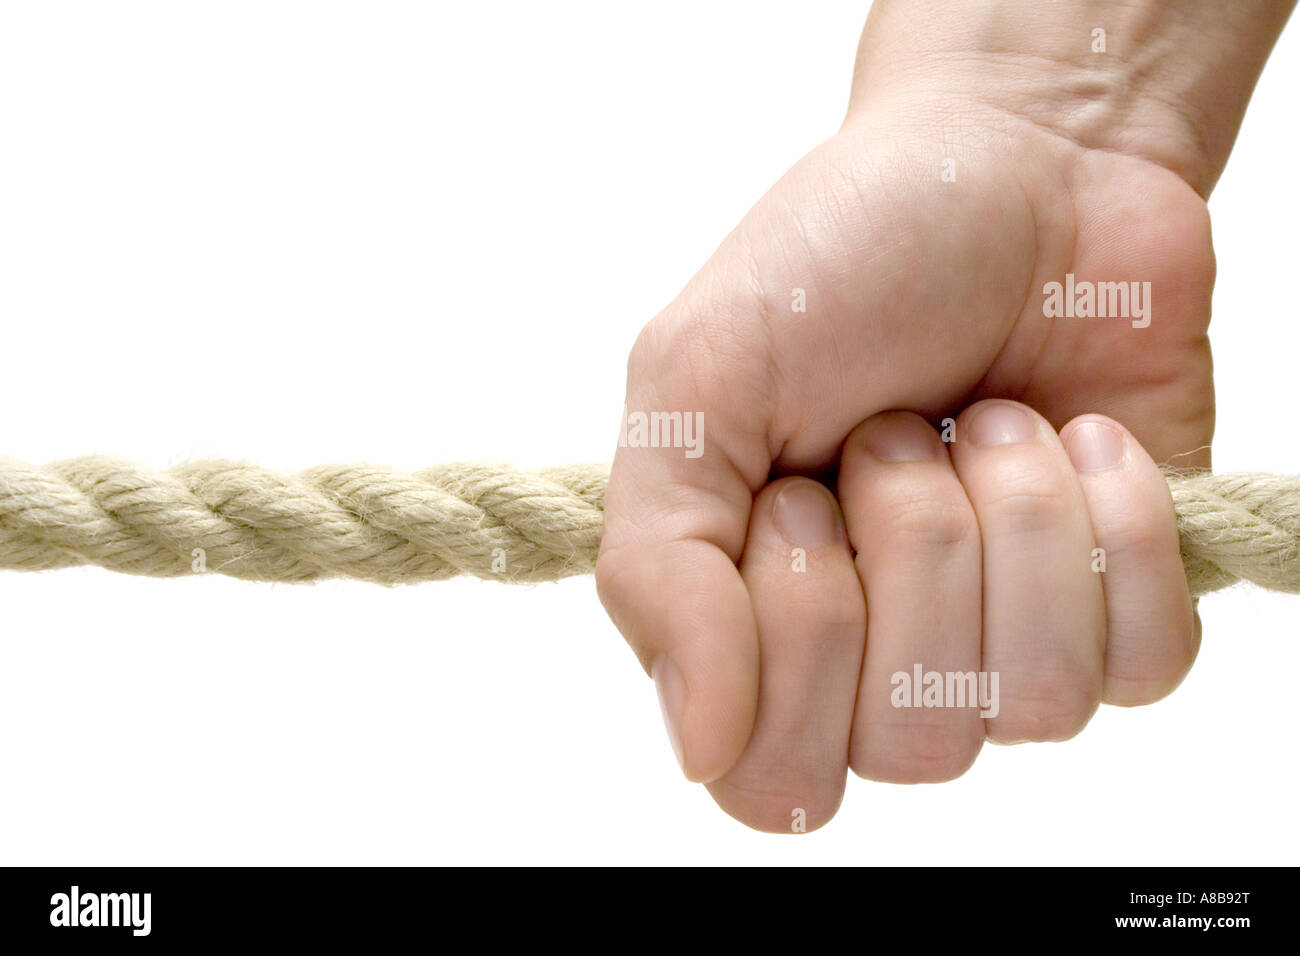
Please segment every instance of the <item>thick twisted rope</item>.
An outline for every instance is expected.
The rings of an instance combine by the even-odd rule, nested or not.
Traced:
[[[214,460],[188,462],[162,472],[117,459],[91,455],[39,467],[0,457],[0,569],[40,570],[90,564],[122,572],[156,576],[188,575],[208,571],[250,580],[298,582],[345,576],[385,584],[439,580],[463,574],[515,582],[545,581],[593,571],[601,532],[607,465],[587,465],[528,471],[497,464],[473,463],[446,465],[411,473],[370,465],[322,466],[291,476],[244,463]],[[1177,513],[1183,560],[1192,593],[1204,593],[1244,579],[1269,589],[1300,593],[1300,477],[1258,474],[1167,475]]]

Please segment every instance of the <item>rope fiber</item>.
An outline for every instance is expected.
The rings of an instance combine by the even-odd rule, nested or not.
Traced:
[[[90,564],[134,575],[179,576],[210,572],[256,581],[304,582],[342,576],[390,585],[438,580],[464,574],[513,582],[539,582],[592,572],[599,544],[608,465],[589,464],[530,471],[492,463],[449,464],[409,473],[372,465],[326,465],[289,475],[241,462],[198,459],[161,472],[108,456],[86,456],[38,467],[0,457],[0,569],[43,570]],[[1244,580],[1268,589],[1300,593],[1300,477],[1253,474],[1167,474],[1181,537],[1182,557],[1192,594],[1201,594]]]

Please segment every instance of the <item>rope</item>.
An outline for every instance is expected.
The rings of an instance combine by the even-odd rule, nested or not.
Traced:
[[[593,571],[601,530],[607,465],[586,465],[528,471],[497,464],[467,463],[438,466],[412,473],[371,465],[326,465],[291,476],[240,462],[201,459],[160,472],[118,459],[90,455],[39,467],[0,457],[0,569],[43,570],[90,564],[137,575],[176,576],[213,572],[248,580],[298,582],[345,576],[388,585],[440,580],[463,574],[513,582],[547,581]],[[1178,518],[1183,560],[1192,592],[1200,595],[1243,579],[1269,589],[1300,593],[1300,477],[1255,474],[1167,475]]]

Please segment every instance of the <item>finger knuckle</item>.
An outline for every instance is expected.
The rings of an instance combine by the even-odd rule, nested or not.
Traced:
[[[849,767],[861,778],[881,782],[904,784],[939,783],[954,780],[965,773],[977,758],[983,744],[983,726],[977,718],[974,729],[946,724],[939,726],[911,726],[892,731],[885,728],[873,728],[867,733],[868,743],[854,746]]]
[[[843,765],[837,774],[807,769],[780,767],[763,770],[751,768],[710,785],[710,791],[721,808],[752,829],[774,833],[807,832],[821,827],[833,817],[841,804],[844,790]],[[794,828],[796,820],[802,829]]]
[[[1153,703],[1165,697],[1178,686],[1191,668],[1197,652],[1195,625],[1189,616],[1189,621],[1177,623],[1161,622],[1150,628],[1140,630],[1126,629],[1117,634],[1113,628],[1106,656],[1105,675],[1105,701],[1122,706],[1141,706]]]
[[[629,631],[629,617],[635,616],[639,599],[645,588],[639,577],[639,568],[636,562],[628,559],[628,553],[620,549],[605,548],[601,551],[597,559],[595,570],[595,581],[598,598],[617,628],[631,641],[632,637]]]
[[[1177,555],[1178,541],[1172,508],[1165,514],[1143,507],[1134,506],[1117,513],[1107,514],[1095,522],[1097,537],[1105,544],[1108,554],[1132,559],[1135,566],[1147,566],[1150,562],[1167,560]]]
[[[899,542],[928,549],[955,547],[978,540],[978,527],[972,510],[967,504],[937,496],[927,500],[899,501],[886,518],[887,536]]]
[[[986,721],[989,739],[1000,743],[1055,742],[1068,740],[1082,731],[1098,708],[1099,698],[1087,686],[1066,680],[1039,680],[1026,690],[1014,695],[1003,694],[999,715]]]
[[[1072,520],[1075,505],[1068,482],[1047,468],[1030,467],[1013,470],[1010,474],[999,477],[994,486],[994,490],[982,504],[977,504],[981,528],[993,528],[1001,535],[1028,535],[1058,531]]]
[[[644,327],[635,341],[628,360],[628,384],[644,383],[651,385],[657,395],[670,402],[688,402],[694,407],[712,407],[735,401],[737,384],[749,377],[753,361],[753,336],[746,336],[741,328],[715,314],[705,315],[695,310],[675,310],[659,315]]]
[[[922,480],[912,474],[906,481],[884,477],[869,486],[868,518],[878,529],[880,539],[894,546],[912,549],[946,548],[976,542],[979,537],[979,529],[973,509],[954,477],[941,474]]]

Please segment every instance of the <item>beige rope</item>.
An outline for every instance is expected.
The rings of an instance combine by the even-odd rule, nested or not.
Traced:
[[[90,564],[128,573],[166,577],[211,572],[252,580],[300,582],[342,576],[389,584],[445,579],[461,574],[517,582],[545,581],[592,571],[600,538],[607,465],[587,465],[527,471],[499,464],[467,463],[439,466],[411,473],[370,465],[320,466],[292,476],[244,463],[216,460],[192,461],[162,472],[113,458],[90,455],[39,467],[0,457],[0,569],[39,570]],[[1270,589],[1300,593],[1300,475],[1168,475],[1178,519],[1183,559],[1192,593],[1204,593],[1243,579]]]

